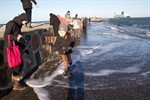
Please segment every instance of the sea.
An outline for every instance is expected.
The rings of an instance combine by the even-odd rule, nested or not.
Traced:
[[[150,17],[145,18],[113,18],[106,21],[100,22],[92,22],[88,23],[86,32],[81,34],[79,45],[73,49],[72,57],[73,61],[70,71],[70,76],[69,80],[57,78],[63,73],[63,64],[59,65],[58,69],[53,73],[53,76],[48,76],[43,80],[38,79],[33,81],[32,79],[27,80],[26,82],[29,86],[33,87],[35,92],[40,100],[58,100],[60,94],[64,95],[65,94],[55,89],[67,88],[73,90],[77,90],[74,96],[77,99],[67,99],[70,100],[105,100],[102,94],[106,95],[105,97],[108,98],[106,94],[107,94],[108,90],[112,89],[131,88],[141,86],[149,86],[150,82]],[[150,88],[145,91],[147,92],[142,94],[140,91],[136,91],[135,96],[138,100],[149,100],[150,98],[148,95]],[[107,99],[110,100],[130,100],[125,97],[122,99]],[[123,95],[124,95],[129,93],[134,90],[125,91]],[[102,92],[95,93],[99,90],[107,93],[100,93]],[[113,97],[118,96],[109,94]],[[57,88],[51,88],[55,86]],[[131,99],[134,100],[136,99]]]

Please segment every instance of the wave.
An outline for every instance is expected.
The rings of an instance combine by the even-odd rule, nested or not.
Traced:
[[[50,96],[48,92],[45,88],[41,87],[43,88],[39,88],[35,87],[37,88],[33,88],[34,91],[37,95],[39,99],[40,100],[50,100]]]
[[[138,39],[138,38],[131,36],[127,34],[115,33],[111,32],[113,33],[98,33],[100,34],[114,37],[115,38],[124,39],[128,40],[131,39],[129,40],[137,39]]]
[[[54,72],[50,75],[47,74],[51,72],[49,71],[45,72],[44,74],[37,79],[34,78],[34,76],[36,73],[37,72],[41,69],[40,68],[44,68],[46,62],[49,62],[50,59],[47,59],[47,60],[43,65],[39,66],[39,69],[35,72],[34,72],[30,78],[26,81],[26,85],[27,84],[32,87],[43,87],[51,84],[54,78],[59,75],[63,73],[64,72],[63,63],[61,62],[60,64]],[[72,65],[73,65],[78,61],[79,61],[82,55],[81,55],[80,51],[76,48],[75,49],[74,47],[73,52],[71,55],[72,61]]]
[[[76,47],[78,48],[78,51],[79,49],[82,56],[86,56],[93,53],[94,50],[100,48],[101,46],[101,44],[100,44],[96,46],[80,46]]]
[[[113,26],[104,26],[109,29],[118,31],[119,29],[117,27]]]
[[[149,75],[150,75],[150,71],[148,71],[141,74],[146,77]]]
[[[85,73],[84,75],[91,76],[105,76],[116,73],[136,73],[140,71],[141,69],[138,67],[127,67],[129,68],[125,68],[121,70],[115,70],[109,69],[101,70],[97,72],[92,73],[90,72]]]

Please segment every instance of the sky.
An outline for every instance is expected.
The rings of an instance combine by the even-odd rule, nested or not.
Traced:
[[[76,13],[80,17],[94,17],[94,16],[98,17],[113,18],[115,14],[120,14],[123,10],[125,13],[125,14],[129,15],[132,17],[150,17],[150,0],[36,0],[38,4],[38,7],[33,4],[32,17],[32,21],[48,21],[49,19],[49,14],[52,13],[64,17],[66,12],[69,10],[71,12],[71,16],[74,17]],[[22,5],[20,0],[0,0],[0,24],[5,24],[16,16],[24,12]]]

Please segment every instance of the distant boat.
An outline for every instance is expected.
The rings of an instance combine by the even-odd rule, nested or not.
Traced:
[[[126,14],[125,15],[123,11],[122,10],[121,14],[117,15],[115,14],[114,18],[130,18],[130,16]]]

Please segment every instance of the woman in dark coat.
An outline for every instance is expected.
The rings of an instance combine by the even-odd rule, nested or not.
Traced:
[[[3,52],[4,57],[4,61],[8,66],[7,58],[7,54],[6,49],[8,46],[8,34],[10,34],[10,41],[15,41],[15,44],[19,46],[21,53],[22,56],[26,51],[28,54],[28,50],[26,48],[26,42],[23,38],[22,36],[21,29],[22,25],[26,25],[28,21],[27,15],[24,13],[22,13],[22,14],[16,17],[12,20],[7,23],[6,26],[5,32],[4,35],[4,48],[3,50],[4,54]],[[22,78],[21,71],[23,64],[19,66],[14,68],[11,68],[12,74],[12,80],[14,81],[14,85],[13,89],[16,90],[21,90],[25,88],[22,85],[21,87],[20,81]]]
[[[32,5],[31,1],[36,5],[37,5],[37,2],[35,0],[21,0],[23,7],[23,8],[25,11],[28,17],[28,20],[29,22],[27,26],[30,28],[33,26],[31,26],[32,12]]]

